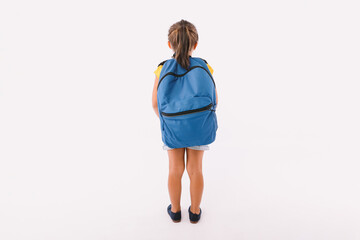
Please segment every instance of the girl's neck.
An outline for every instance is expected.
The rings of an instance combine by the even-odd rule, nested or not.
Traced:
[[[171,56],[174,58],[175,58],[175,54],[177,53],[173,52],[175,53]],[[189,57],[192,57],[190,54]]]

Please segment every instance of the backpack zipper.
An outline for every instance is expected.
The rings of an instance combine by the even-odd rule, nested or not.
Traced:
[[[189,110],[173,113],[169,113],[161,112],[162,115],[171,117],[172,116],[177,116],[182,115],[189,114],[197,112],[199,112],[211,109],[211,110],[212,111],[216,111],[214,110],[213,110],[211,108],[213,104],[211,102],[210,104],[204,107],[199,108],[195,109]]]
[[[201,68],[205,70],[211,78],[214,85],[216,88],[215,82],[212,76],[208,71],[208,70],[201,66],[195,66],[191,67],[188,71],[184,73],[179,75],[180,74],[176,74],[173,72],[169,72],[164,75],[159,81],[157,88],[158,89],[160,84],[165,77],[169,75],[172,75],[178,77],[184,76],[186,74],[190,71],[196,68]]]

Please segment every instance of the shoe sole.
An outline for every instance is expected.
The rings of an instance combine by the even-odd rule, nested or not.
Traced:
[[[198,221],[189,221],[194,224],[198,223]]]

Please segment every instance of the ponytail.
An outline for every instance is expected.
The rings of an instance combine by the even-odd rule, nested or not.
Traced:
[[[191,23],[185,20],[181,20],[170,27],[168,37],[171,44],[175,52],[175,59],[184,69],[188,70],[190,66],[189,52],[198,40],[198,35],[195,26]]]
[[[187,29],[183,25],[180,29],[179,31],[178,38],[179,39],[178,44],[176,51],[175,58],[180,65],[185,69],[188,69],[190,64],[189,57],[189,52],[190,48],[189,43],[190,43]]]

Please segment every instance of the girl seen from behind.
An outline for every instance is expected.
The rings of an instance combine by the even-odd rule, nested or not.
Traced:
[[[181,182],[182,176],[186,168],[188,174],[190,179],[190,190],[191,204],[188,209],[189,217],[191,223],[197,223],[200,219],[202,211],[200,207],[204,184],[202,169],[202,162],[204,151],[209,150],[209,144],[215,140],[217,125],[217,121],[215,113],[218,101],[217,93],[214,80],[212,76],[213,70],[206,60],[196,57],[192,57],[192,52],[196,49],[198,42],[198,34],[194,25],[186,20],[181,20],[170,27],[168,34],[168,47],[173,50],[172,60],[171,58],[160,63],[155,71],[155,80],[152,97],[152,105],[155,112],[160,120],[162,129],[163,149],[168,151],[169,165],[168,188],[171,204],[167,206],[167,211],[171,219],[175,222],[181,222]],[[185,154],[187,160],[185,165]]]

